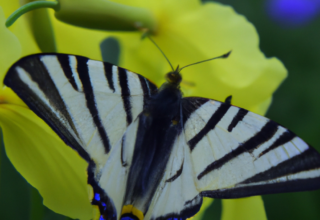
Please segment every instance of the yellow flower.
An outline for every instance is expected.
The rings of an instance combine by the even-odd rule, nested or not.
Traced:
[[[4,25],[6,18],[20,7],[19,0],[1,3],[4,13],[0,12],[0,49],[7,54],[1,54],[0,61],[1,84],[7,70],[13,62],[28,54],[42,52],[61,52],[82,55],[94,59],[101,60],[100,42],[108,36],[113,36],[118,39],[121,47],[120,66],[142,74],[153,81],[159,86],[164,80],[164,74],[171,69],[161,54],[148,39],[141,40],[141,32],[132,30],[145,29],[149,30],[153,38],[175,66],[183,66],[198,61],[221,55],[231,50],[232,54],[228,59],[209,62],[186,68],[182,73],[183,77],[182,90],[186,96],[202,96],[222,101],[229,95],[233,95],[232,104],[245,108],[263,115],[272,101],[272,94],[286,76],[286,70],[276,58],[266,59],[259,49],[258,36],[253,26],[242,16],[235,13],[232,8],[215,3],[202,3],[197,0],[156,1],[138,0],[128,2],[123,0],[113,1],[85,0],[60,0],[59,11],[47,13],[44,8],[22,16],[8,30]],[[15,167],[26,179],[30,184],[37,188],[44,199],[44,204],[54,211],[73,218],[90,219],[97,214],[90,204],[92,189],[86,182],[86,162],[60,140],[42,120],[38,119],[10,89],[2,86],[0,93],[0,124],[3,131],[6,153]],[[227,220],[239,215],[241,219],[266,219],[261,198],[253,197],[239,200],[228,200],[223,202],[223,219]],[[258,211],[248,210],[251,205],[256,206]],[[65,24],[60,21],[76,25],[80,27]],[[36,18],[42,18],[40,24]],[[106,32],[114,29],[118,32]],[[84,28],[100,29],[99,31]],[[194,218],[201,218],[200,214]],[[208,204],[212,201],[207,199]]]

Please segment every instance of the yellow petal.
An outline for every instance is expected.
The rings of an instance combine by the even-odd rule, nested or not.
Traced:
[[[257,113],[261,115],[265,115],[265,114],[270,106],[272,102],[272,97],[270,97],[265,100],[261,100],[261,102],[259,102],[255,105],[254,105],[249,108],[250,110],[251,111]]]
[[[189,219],[196,220],[202,220],[204,216],[205,212],[210,206],[213,203],[214,199],[205,197],[203,197],[203,202],[199,212],[193,217]]]
[[[265,212],[262,198],[260,196],[256,196],[254,197],[245,198],[239,199],[228,199],[222,200],[222,220],[267,220],[266,214]]]
[[[5,74],[9,68],[21,55],[21,46],[17,37],[11,32],[6,28],[5,23],[6,19],[2,8],[0,5],[0,52],[1,50],[0,57],[0,86],[2,87]]]
[[[119,41],[121,54],[120,55],[119,66],[126,68],[130,70],[138,73],[146,77],[159,86],[164,82],[164,77],[166,72],[170,70],[170,66],[167,64],[162,55],[154,45],[147,39],[141,40],[141,33],[129,33],[127,34],[120,34],[114,35]]]
[[[22,51],[20,43],[17,37],[10,31],[5,27],[5,20],[4,13],[1,6],[0,7],[0,51],[2,51],[0,54],[0,103],[14,103],[18,105],[25,106],[25,104],[13,93],[11,89],[8,88],[3,86],[3,80],[6,73],[9,68],[21,55]]]
[[[25,15],[22,15],[9,29],[18,39],[21,45],[22,51],[21,57],[31,54],[37,53],[41,52],[33,36],[33,34],[31,30],[29,22],[27,20]],[[11,0],[9,1],[1,1],[1,7],[3,8],[5,15],[7,19],[14,11],[20,7],[20,4],[18,0]]]
[[[84,219],[91,219],[93,215],[93,209],[89,201],[89,195],[92,195],[92,188],[87,185],[87,176],[86,171],[88,164],[73,150],[65,145],[59,137],[40,119],[30,110],[26,108],[8,104],[0,104],[0,123],[3,133],[6,152],[8,157],[14,166],[24,177],[31,185],[38,189],[44,200],[44,205],[56,212],[73,218]]]
[[[166,22],[167,18],[166,11],[161,11],[163,16],[158,18],[159,28],[153,38],[176,68],[178,64],[182,66],[224,54],[231,50],[233,51],[228,59],[215,60],[187,68],[182,71],[183,80],[196,86],[181,85],[185,96],[196,96],[212,98],[222,101],[229,95],[233,95],[232,104],[254,111],[260,114],[264,114],[267,106],[259,107],[260,103],[266,104],[265,100],[270,100],[272,94],[286,76],[286,70],[280,61],[276,59],[266,59],[259,49],[258,36],[253,26],[243,16],[236,14],[232,8],[215,3],[207,3],[202,5],[195,6],[193,11],[171,18],[170,22]],[[131,70],[142,74],[158,84],[162,84],[164,74],[171,69],[155,46],[150,43],[148,39],[140,40],[140,34],[133,33],[131,34],[119,34],[115,35],[120,40],[121,50],[120,65]],[[153,13],[160,14],[159,11]],[[163,8],[159,6],[159,10]]]

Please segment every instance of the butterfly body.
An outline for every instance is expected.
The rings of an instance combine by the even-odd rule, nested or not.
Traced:
[[[101,214],[100,219],[116,220],[126,216],[136,220],[159,220],[171,218],[188,218],[195,214],[200,208],[203,196],[215,198],[237,198],[262,194],[320,189],[320,157],[319,153],[290,131],[278,124],[264,117],[234,106],[211,99],[195,97],[182,97],[179,85],[182,79],[178,69],[166,75],[167,82],[158,89],[146,78],[117,66],[78,56],[62,54],[37,54],[22,59],[12,66],[5,77],[4,83],[15,91],[23,101],[59,135],[65,143],[77,151],[88,163],[88,183],[92,185],[94,193],[91,203],[98,206]]]
[[[146,213],[151,202],[153,196],[163,176],[170,155],[172,151],[174,139],[182,131],[182,127],[181,123],[174,123],[176,120],[181,122],[181,94],[179,89],[175,88],[170,85],[166,85],[165,87],[154,94],[147,100],[146,107],[143,111],[137,118],[139,125],[138,124],[137,135],[142,138],[136,139],[133,156],[128,177],[125,198],[125,204],[131,204],[139,208],[142,212]]]

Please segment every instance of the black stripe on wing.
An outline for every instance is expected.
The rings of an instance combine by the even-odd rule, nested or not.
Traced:
[[[105,75],[109,86],[111,90],[113,90],[114,93],[115,91],[115,89],[113,79],[113,65],[109,63],[105,62],[103,63],[104,67]]]
[[[76,57],[78,66],[77,67],[77,71],[79,75],[79,77],[82,83],[87,103],[87,106],[90,112],[94,122],[98,130],[98,132],[102,140],[105,150],[106,153],[109,153],[110,149],[111,149],[110,142],[109,138],[100,118],[97,107],[89,74],[87,62],[90,59],[83,57],[78,56]]]
[[[210,100],[210,99],[195,97],[186,97],[188,98],[183,98],[181,104],[182,102],[183,118],[183,126],[189,118],[190,118],[191,114],[199,108],[204,104]]]
[[[121,89],[121,96],[123,101],[124,107],[126,114],[127,125],[131,124],[132,120],[132,108],[130,95],[130,90],[128,81],[127,70],[120,67],[118,67],[118,72],[119,82]]]
[[[171,213],[156,217],[152,217],[151,220],[167,220],[171,219],[180,220],[184,220],[193,216],[199,211],[202,204],[203,199],[202,198],[200,195],[197,195],[196,197],[189,201],[186,201],[184,205],[186,207],[178,213]]]
[[[60,54],[62,55],[57,56],[59,62],[67,79],[68,79],[73,88],[77,91],[80,91],[80,87],[79,89],[76,83],[73,75],[72,68],[71,70],[70,56],[65,54]]]
[[[124,134],[121,140],[121,155],[120,153],[121,159],[121,163],[123,167],[128,166],[128,164],[126,160],[124,160],[124,145],[126,137],[126,134]]]
[[[16,70],[17,66],[23,68],[27,73],[33,73],[29,75],[33,81],[37,84],[41,91],[45,94],[45,98],[49,100],[51,105],[63,115],[75,134],[79,137],[72,120],[67,110],[66,106],[48,72],[42,61],[40,61],[41,55],[32,55],[21,59],[10,68],[4,80],[4,84],[12,89],[28,106],[35,113],[41,118],[56,132],[65,143],[77,151],[81,157],[88,161],[90,160],[88,153],[82,148],[70,132],[60,120],[56,114],[37,96],[29,87],[30,86],[26,84],[20,79]]]
[[[157,86],[145,78],[147,83],[148,88],[151,93],[151,95],[156,93],[158,89]]]
[[[232,132],[233,128],[236,127],[239,122],[242,121],[245,116],[248,112],[248,110],[240,108],[239,109],[238,113],[237,113],[228,127],[228,131],[231,132]]]
[[[176,170],[178,171],[171,177],[164,182],[172,182],[178,178],[182,173],[183,170],[184,160],[183,160],[181,165],[179,169],[180,170]]]
[[[296,137],[296,135],[292,132],[288,130],[286,131],[282,134],[280,136],[274,143],[262,152],[259,154],[259,158],[260,157],[272,150],[280,146],[285,144],[286,143],[287,143],[292,140],[292,139]]]
[[[230,107],[231,105],[225,103],[221,103],[221,104],[211,117],[203,129],[196,135],[191,139],[188,142],[191,152],[192,151],[202,138],[209,132],[215,128],[215,127],[224,116]]]
[[[212,191],[204,191],[200,194],[205,197],[218,198],[224,199],[235,198],[249,197],[250,196],[270,194],[278,193],[295,192],[303,191],[316,190],[320,188],[320,177],[309,179],[302,179],[290,180],[282,182],[277,182],[266,184],[260,184],[249,186],[243,186],[234,188],[214,190]]]
[[[139,78],[140,84],[144,95],[143,102],[143,109],[144,109],[147,103],[147,101],[151,96],[152,95],[157,91],[157,87],[142,76],[138,74],[137,74]]]
[[[247,179],[240,183],[238,184],[245,184],[259,182],[277,178],[292,174],[295,174],[304,171],[309,171],[317,169],[320,169],[320,156],[318,152],[314,149],[310,147],[306,150],[300,154],[293,157],[263,172],[259,173],[254,176]],[[319,183],[319,188],[320,186],[320,181]]]
[[[251,152],[259,146],[267,141],[271,139],[278,129],[278,124],[270,120],[270,121],[266,123],[262,129],[252,137],[242,144],[241,144],[235,149],[230,152],[224,156],[222,158],[215,161],[210,164],[197,176],[198,180],[199,180],[207,174],[212,171],[216,169],[218,169],[231,160],[242,154],[247,152]]]
[[[95,178],[95,173],[96,167],[95,163],[91,160],[90,159],[89,164],[87,171],[88,173],[88,184],[89,184],[93,187],[94,195],[94,196],[91,203],[98,206],[99,208],[100,213],[104,220],[117,220],[117,212],[112,200],[109,197],[106,193],[99,185],[96,181]]]

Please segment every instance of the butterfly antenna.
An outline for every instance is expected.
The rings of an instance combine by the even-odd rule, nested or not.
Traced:
[[[174,72],[175,71],[171,63],[167,57],[161,49],[149,35],[146,36],[150,39],[150,40],[160,51],[167,61],[171,67],[172,71]]]
[[[224,58],[228,58],[232,51],[229,51],[229,52],[223,55],[209,59],[193,63],[185,66],[179,69],[179,71],[180,71],[185,68],[193,65],[198,64],[209,61],[216,59]]]

